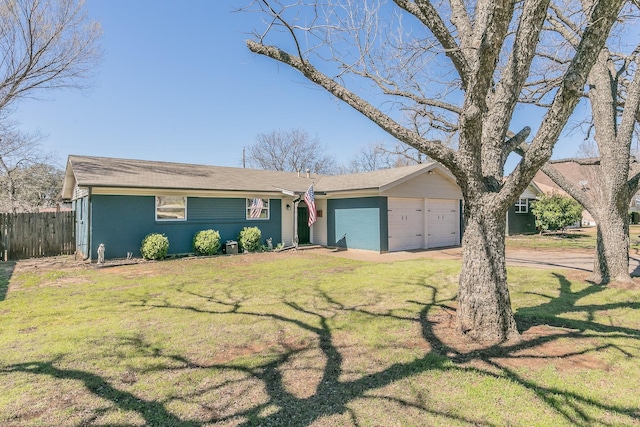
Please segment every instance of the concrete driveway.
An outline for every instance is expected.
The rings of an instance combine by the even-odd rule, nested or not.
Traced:
[[[507,265],[547,269],[569,269],[587,272],[593,272],[593,259],[594,255],[592,251],[566,250],[561,251],[541,250],[506,250]],[[459,247],[430,250],[421,250],[393,252],[380,254],[370,251],[352,249],[346,250],[335,250],[324,248],[319,248],[310,250],[318,253],[350,259],[374,262],[391,262],[415,259],[461,259],[463,250]],[[640,276],[640,257],[634,254],[630,256],[630,271],[633,276]]]

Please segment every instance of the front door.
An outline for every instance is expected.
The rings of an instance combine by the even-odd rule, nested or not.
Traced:
[[[310,244],[310,229],[308,225],[309,212],[307,206],[304,204],[300,204],[298,207],[297,233],[298,235],[298,244]]]

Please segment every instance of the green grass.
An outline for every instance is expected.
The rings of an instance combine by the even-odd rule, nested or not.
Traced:
[[[565,232],[550,233],[546,233],[542,235],[536,234],[508,236],[506,239],[506,245],[508,249],[555,250],[571,249],[584,250],[595,250],[596,242],[596,227],[586,227],[588,228],[570,229]],[[630,225],[630,250],[640,251],[640,225]]]
[[[289,426],[379,426],[466,425],[501,426],[640,425],[640,370],[640,296],[637,291],[596,286],[566,272],[517,268],[509,270],[512,302],[523,337],[522,342],[484,349],[459,339],[451,327],[460,262],[421,260],[374,264],[301,253],[271,254],[185,259],[108,268],[43,269],[7,268],[5,294],[0,303],[0,426],[148,425],[153,426],[256,425]]]

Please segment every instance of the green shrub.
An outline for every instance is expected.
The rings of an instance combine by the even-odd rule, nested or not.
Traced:
[[[553,231],[563,229],[575,223],[581,219],[583,209],[581,205],[572,198],[557,194],[553,194],[549,196],[543,196],[538,200],[534,202],[531,209],[536,218],[536,225],[540,230],[540,232],[549,230]]]
[[[142,245],[140,249],[141,255],[146,259],[152,259],[157,260],[165,258],[167,256],[169,245],[169,240],[165,235],[157,233],[153,233],[146,235],[142,242]]]
[[[202,230],[195,234],[193,241],[193,248],[196,253],[200,255],[213,255],[217,253],[221,245],[220,240],[220,236],[219,232],[211,229],[206,230]]]
[[[239,246],[241,250],[250,252],[255,251],[260,248],[261,232],[257,227],[244,227],[239,234],[238,239]]]

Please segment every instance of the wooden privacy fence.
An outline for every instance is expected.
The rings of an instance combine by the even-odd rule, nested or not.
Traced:
[[[1,256],[4,261],[38,257],[74,254],[76,249],[75,234],[75,213],[70,211],[62,212],[32,213],[0,213],[0,244]]]

